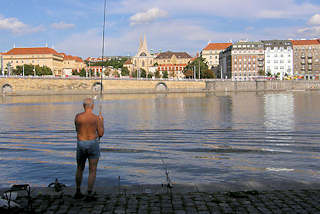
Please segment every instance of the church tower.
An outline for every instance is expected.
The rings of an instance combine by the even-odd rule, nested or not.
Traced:
[[[146,36],[145,34],[143,40],[142,37],[140,39],[138,51],[136,55],[132,58],[133,70],[137,70],[136,71],[143,69],[148,73],[150,72],[150,68],[153,67],[154,63],[154,56],[150,54],[149,50],[148,49]]]
[[[138,57],[151,57],[151,55],[148,50],[147,44],[146,35],[144,35],[144,37],[143,41],[141,37],[140,39],[140,43],[137,55],[135,56]]]

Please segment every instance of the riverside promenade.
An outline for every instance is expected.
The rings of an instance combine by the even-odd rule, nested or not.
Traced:
[[[168,189],[165,185],[140,185],[108,187],[97,187],[96,196],[97,200],[92,202],[88,202],[83,199],[77,200],[73,198],[74,188],[68,187],[59,192],[55,192],[53,188],[34,188],[32,191],[32,201],[33,213],[51,213],[55,214],[66,213],[71,213],[80,214],[84,213],[123,214],[131,213],[144,214],[167,214],[171,213],[180,214],[243,213],[320,213],[320,184],[313,184],[286,182],[279,182],[276,184],[270,180],[269,184],[250,181],[246,182],[228,183],[217,183],[198,185],[174,185],[172,189]],[[27,205],[27,199],[24,195],[15,200],[26,209],[13,209],[10,213],[31,213],[26,210]]]

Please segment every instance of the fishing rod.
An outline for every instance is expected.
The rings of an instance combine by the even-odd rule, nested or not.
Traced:
[[[105,33],[106,17],[107,1],[108,0],[105,0],[104,3],[104,17],[103,26],[102,43],[102,70],[100,76],[100,106],[99,115],[101,115],[102,109],[102,97],[103,85],[102,81],[103,77],[104,67],[103,62],[104,64],[104,59],[105,43]]]
[[[166,186],[170,191],[171,193],[171,190],[173,187],[169,174],[169,172],[168,167],[163,158],[161,154],[161,153],[160,151],[160,156],[162,164],[164,168],[167,182]]]

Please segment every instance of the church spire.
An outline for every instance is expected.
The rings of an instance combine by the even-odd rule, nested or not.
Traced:
[[[148,50],[146,38],[146,36],[144,33],[144,38],[142,47],[144,50]]]
[[[146,35],[145,34],[143,40],[141,36],[140,39],[140,43],[138,51],[137,56],[150,56],[150,54],[148,50]]]

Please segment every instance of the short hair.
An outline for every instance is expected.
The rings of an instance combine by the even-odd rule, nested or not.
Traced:
[[[85,100],[84,98],[83,104],[84,108],[93,108],[94,102],[92,98],[86,98]]]

